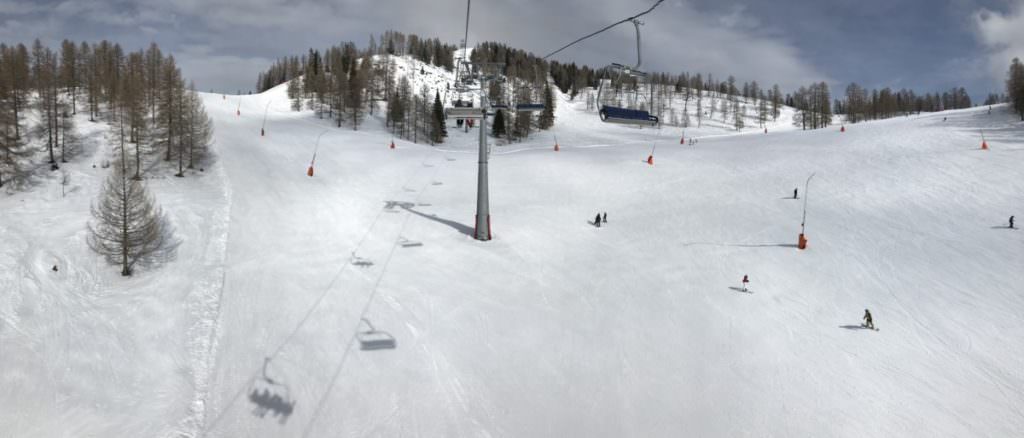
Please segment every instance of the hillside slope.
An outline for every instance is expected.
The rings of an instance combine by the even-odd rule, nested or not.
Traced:
[[[377,113],[356,132],[290,109],[284,86],[253,96],[201,95],[214,123],[218,162],[193,178],[149,181],[183,242],[175,261],[125,281],[84,246],[85,220],[105,171],[88,167],[109,153],[102,138],[95,138],[95,158],[73,168],[82,187],[62,199],[55,176],[32,192],[0,197],[0,288],[0,385],[0,429],[27,436],[680,436],[1011,436],[1024,428],[1024,297],[1020,293],[1024,232],[1004,228],[1008,215],[1020,216],[1024,127],[1004,108],[962,110],[817,130],[750,130],[739,135],[709,126],[696,146],[679,145],[678,131],[611,126],[559,96],[556,127],[525,142],[493,148],[489,168],[494,241],[471,239],[476,196],[477,132],[449,129],[450,138],[435,147],[391,139]],[[371,326],[395,339],[394,349],[362,350],[360,340]],[[807,202],[808,250],[796,250],[807,177],[814,173]],[[878,332],[857,328],[865,307],[874,314]],[[598,229],[586,222],[607,211],[609,222]],[[313,178],[305,175],[321,132]],[[751,278],[750,293],[739,291],[744,274]],[[979,150],[981,128],[992,149]],[[259,136],[266,108],[266,136]],[[81,123],[85,133],[102,127]]]
[[[259,139],[257,119],[243,116],[277,99],[274,92],[242,98],[243,118],[211,97],[227,172],[236,187],[229,254],[215,382],[207,405],[210,436],[437,435],[454,436],[673,436],[683,431],[697,435],[1005,435],[1024,427],[1021,340],[1024,299],[1016,292],[1024,235],[1001,227],[1020,199],[1021,129],[1008,114],[969,110],[855,125],[850,129],[708,137],[696,147],[681,146],[653,131],[606,125],[566,105],[559,108],[558,153],[545,133],[528,142],[494,149],[490,169],[494,241],[471,240],[476,174],[475,133],[456,132],[437,149],[398,141],[394,151],[377,123],[360,131],[332,130],[322,138],[314,178],[305,175],[318,123],[273,102],[267,137]],[[395,350],[360,351],[361,317],[398,339]],[[808,251],[795,250],[802,204],[787,197],[813,173],[807,219]],[[863,308],[871,308],[881,332],[857,330]],[[978,151],[977,128],[988,128],[992,151]],[[599,230],[586,223],[598,211],[608,211],[610,222]],[[743,274],[751,275],[751,294],[736,291]],[[642,163],[658,140],[654,167]],[[278,395],[275,403],[260,403],[261,394]]]

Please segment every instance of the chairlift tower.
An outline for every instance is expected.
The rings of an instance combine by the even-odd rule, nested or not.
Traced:
[[[478,156],[478,182],[477,205],[474,236],[477,240],[488,241],[492,238],[490,223],[489,206],[488,149],[487,142],[487,113],[490,108],[488,97],[488,80],[501,80],[497,75],[490,76],[482,70],[486,68],[499,69],[504,68],[504,63],[482,63],[477,66],[481,68],[479,96],[480,94],[480,103],[479,147]]]
[[[492,236],[490,224],[489,205],[489,187],[488,164],[489,154],[487,140],[487,118],[490,111],[504,109],[508,109],[509,105],[491,104],[488,98],[488,82],[505,80],[499,73],[490,73],[499,71],[504,67],[504,63],[474,63],[480,69],[479,79],[479,89],[473,89],[480,95],[480,106],[476,108],[460,107],[448,108],[445,114],[449,117],[468,119],[479,119],[478,183],[477,204],[474,232],[474,238],[483,241],[491,240]],[[535,112],[544,110],[544,104],[527,103],[515,105],[514,112]]]

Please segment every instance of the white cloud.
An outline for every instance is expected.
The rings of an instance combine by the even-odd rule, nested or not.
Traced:
[[[972,18],[976,37],[986,50],[988,65],[988,70],[994,80],[1000,81],[1004,80],[1011,60],[1015,57],[1024,59],[1024,0],[1013,0],[1008,11],[1004,13],[983,8],[974,12]]]

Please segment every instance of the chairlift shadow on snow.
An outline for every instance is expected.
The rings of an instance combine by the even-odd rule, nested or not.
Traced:
[[[389,349],[395,349],[397,346],[397,340],[388,332],[376,329],[369,320],[365,318],[361,318],[362,321],[369,329],[365,331],[358,331],[357,338],[360,344],[360,349],[366,351]]]
[[[423,246],[423,242],[415,241],[405,238],[404,236],[400,236],[398,243],[401,247],[406,248],[419,247]]]
[[[405,209],[413,207],[415,204],[411,202],[401,201],[385,201],[384,210],[389,213],[399,213],[399,210],[395,208],[400,208]]]
[[[279,417],[279,423],[284,424],[293,412],[296,402],[291,399],[289,386],[268,376],[267,369],[271,359],[265,358],[262,376],[256,379],[251,390],[248,395],[249,400],[254,404],[253,415],[259,418],[264,418],[269,412],[274,417]]]
[[[375,264],[369,259],[364,258],[357,256],[353,251],[352,255],[351,262],[354,266],[366,268],[373,266]]]

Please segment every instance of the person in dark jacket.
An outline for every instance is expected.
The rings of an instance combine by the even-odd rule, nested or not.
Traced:
[[[1014,228],[1014,216],[1011,215],[1009,219],[1009,228],[1012,229]]]
[[[798,199],[798,188],[794,188],[793,195],[793,199]]]
[[[602,217],[602,221],[603,223],[607,223],[607,214],[608,213],[604,212]],[[1012,218],[1011,220],[1011,225],[1012,223]]]
[[[872,316],[868,309],[865,309],[865,313],[863,317],[864,322],[864,327],[871,329],[875,329]]]
[[[594,223],[596,227],[600,227],[601,225],[601,215],[602,214],[598,213],[595,218],[595,219]]]

